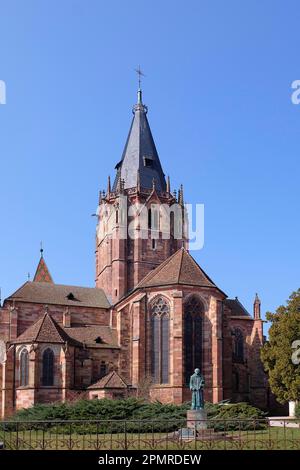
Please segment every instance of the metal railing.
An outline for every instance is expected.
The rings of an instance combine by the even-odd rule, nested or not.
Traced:
[[[294,419],[281,419],[277,422],[267,419],[212,419],[204,421],[190,422],[182,418],[178,419],[144,420],[140,419],[120,420],[90,420],[54,421],[4,421],[0,422],[0,449],[7,450],[169,450],[255,450],[300,449],[300,420]]]

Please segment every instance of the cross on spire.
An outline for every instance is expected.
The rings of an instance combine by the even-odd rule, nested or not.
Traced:
[[[136,74],[137,72],[138,78],[139,89],[141,89],[141,77],[146,75],[142,72],[142,71],[140,67],[140,64],[137,69],[135,69]]]

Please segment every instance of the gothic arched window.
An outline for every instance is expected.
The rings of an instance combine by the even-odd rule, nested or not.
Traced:
[[[27,386],[28,384],[29,370],[29,355],[27,349],[23,349],[20,355],[20,386]]]
[[[159,221],[160,217],[159,210],[159,205],[157,204],[153,204],[152,203],[151,208],[148,209],[148,229],[157,230],[159,230]]]
[[[103,376],[107,375],[107,365],[105,361],[101,361],[100,368],[100,378],[105,377]]]
[[[244,337],[242,332],[239,328],[235,328],[233,335],[234,337],[233,359],[238,362],[243,362],[244,360]]]
[[[184,369],[185,383],[189,382],[190,377],[196,368],[202,369],[202,319],[204,310],[203,305],[199,298],[194,295],[188,297],[184,305],[184,361],[185,367]]]
[[[151,229],[152,227],[152,211],[150,207],[148,210],[148,229]]]
[[[151,355],[152,353],[151,368],[152,378],[155,383],[169,383],[169,312],[170,314],[169,303],[162,297],[158,297],[152,304],[150,309],[151,319]]]
[[[45,386],[52,386],[54,383],[54,354],[52,350],[53,349],[48,348],[44,351],[43,355],[42,364],[42,385]]]

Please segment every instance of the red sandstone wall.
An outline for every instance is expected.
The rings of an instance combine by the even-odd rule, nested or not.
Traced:
[[[110,313],[109,309],[94,308],[74,306],[75,307],[68,307],[71,315],[71,326],[90,325],[104,325],[108,326],[110,322]],[[30,326],[45,314],[45,305],[41,304],[20,302],[15,302],[16,310],[17,332],[17,337],[21,334]],[[47,311],[56,321],[62,324],[63,320],[63,314],[66,309],[66,306],[56,305],[49,305]],[[5,323],[0,322],[0,336],[2,331],[7,335],[9,328],[9,315],[5,309],[2,317]]]

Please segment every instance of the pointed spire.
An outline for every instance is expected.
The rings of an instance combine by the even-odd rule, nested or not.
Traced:
[[[178,193],[178,203],[181,205],[183,205],[184,202],[183,197],[183,185],[181,185],[179,190]]]
[[[183,186],[181,183],[181,198],[182,202],[181,200],[183,206],[184,202],[184,195]]]
[[[171,192],[170,185],[170,177],[168,174],[167,181],[166,192],[170,193]]]
[[[42,282],[53,283],[53,280],[50,273],[43,256],[43,252],[42,243],[41,245],[40,254],[40,258],[39,263],[37,267],[33,281],[34,282]]]
[[[255,319],[260,319],[261,317],[261,302],[259,298],[257,293],[256,293],[253,306],[253,314]]]
[[[110,176],[108,176],[107,192],[107,194],[108,198],[109,197],[111,192],[111,185]]]
[[[122,157],[121,161],[116,165],[117,173],[113,186],[113,191],[117,191],[118,186],[120,179],[124,179],[124,189],[137,187],[137,172],[139,169],[140,186],[141,190],[146,189],[151,189],[152,185],[152,179],[155,178],[156,182],[156,189],[161,192],[166,191],[166,183],[165,178],[149,124],[147,117],[148,108],[143,104],[142,97],[142,91],[139,86],[138,93],[137,102],[133,109],[134,115]]]

